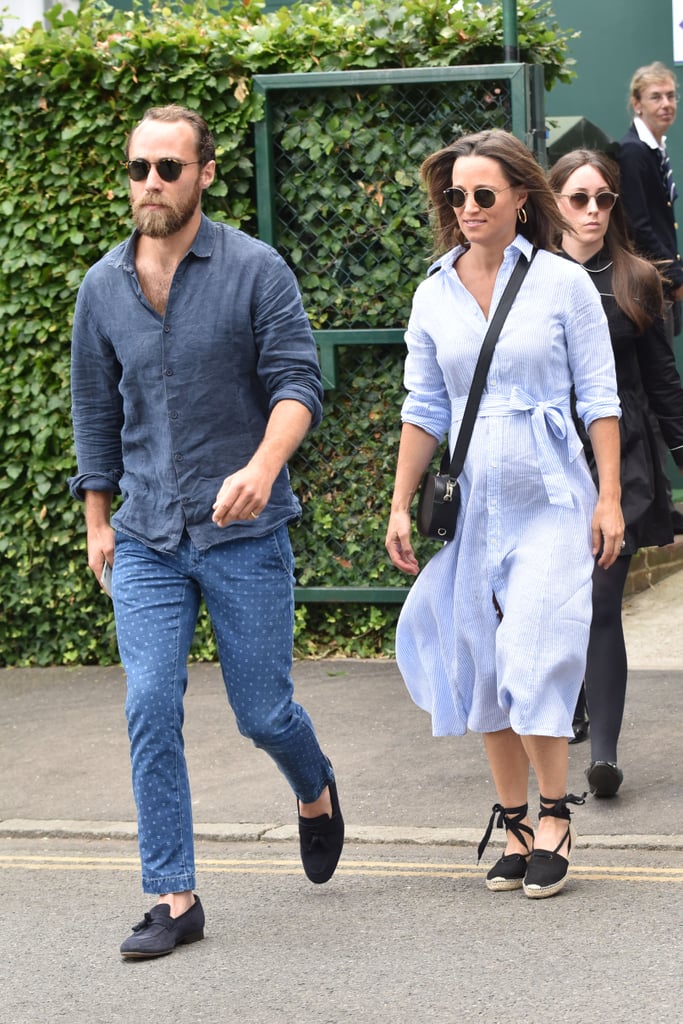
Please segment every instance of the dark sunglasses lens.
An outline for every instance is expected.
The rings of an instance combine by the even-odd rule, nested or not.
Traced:
[[[474,191],[473,195],[475,203],[480,207],[484,209],[490,208],[495,204],[496,198],[496,194],[492,189],[484,188],[479,188]],[[464,206],[466,199],[466,192],[460,188],[453,187],[444,190],[444,194],[449,204],[454,208],[460,208]]]
[[[449,188],[444,190],[444,194],[449,204],[454,208],[458,208],[463,206],[465,202],[465,194],[463,190],[459,188]]]
[[[163,158],[154,165],[160,178],[167,182],[173,182],[178,180],[182,172],[183,166],[181,161],[170,158]],[[142,158],[132,160],[127,162],[127,169],[130,179],[137,182],[146,180],[150,172],[151,166],[150,162]]]
[[[495,204],[496,198],[496,194],[493,190],[486,188],[479,188],[474,191],[475,204],[484,209],[489,209]]]
[[[616,196],[611,193],[607,192],[596,195],[596,203],[600,211],[607,211],[612,209],[616,201]]]
[[[616,201],[616,196],[610,192],[598,193],[594,198],[598,209],[602,211],[607,211],[612,209]],[[585,208],[592,197],[585,193],[576,193],[569,196],[570,205],[575,209],[580,210]]]
[[[183,166],[182,162],[171,158],[160,159],[156,166],[159,175],[165,182],[173,182],[178,180],[182,172]]]
[[[127,171],[131,180],[136,181],[141,181],[146,179],[150,170],[150,165],[148,161],[141,159],[137,159],[126,162]]]

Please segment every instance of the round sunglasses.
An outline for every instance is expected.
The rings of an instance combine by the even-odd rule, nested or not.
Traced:
[[[591,199],[594,199],[598,209],[604,212],[612,210],[618,198],[618,194],[610,191],[603,191],[594,195],[589,195],[588,193],[578,191],[571,194],[558,193],[568,200],[570,206],[576,210],[581,210],[587,207]]]
[[[456,209],[463,207],[468,195],[472,195],[477,206],[484,209],[488,209],[494,206],[498,194],[516,186],[509,186],[505,188],[496,190],[486,187],[481,187],[477,188],[472,192],[467,192],[461,188],[457,187],[451,187],[443,190],[443,194],[450,206]]]
[[[184,162],[174,158],[164,158],[154,163],[140,158],[122,162],[130,179],[137,182],[146,180],[152,167],[155,167],[160,178],[166,182],[175,182],[181,177],[183,167],[200,163],[200,161]]]

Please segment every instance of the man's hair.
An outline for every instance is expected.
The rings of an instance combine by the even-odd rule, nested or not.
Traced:
[[[215,146],[213,137],[206,122],[198,113],[178,105],[171,104],[164,106],[149,108],[138,123],[129,134],[125,149],[126,160],[128,159],[130,143],[135,132],[145,121],[157,121],[169,123],[184,121],[191,125],[194,131],[197,144],[197,152],[199,163],[204,165],[215,158]]]
[[[673,71],[660,61],[656,61],[650,64],[640,67],[633,74],[630,85],[630,100],[635,99],[640,100],[644,89],[653,84],[661,82],[665,80],[671,80],[677,88],[677,79],[674,71]]]

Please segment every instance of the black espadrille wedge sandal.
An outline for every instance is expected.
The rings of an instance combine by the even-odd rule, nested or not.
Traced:
[[[533,849],[534,833],[532,828],[522,822],[528,813],[528,804],[512,808],[505,808],[497,802],[493,807],[491,817],[484,836],[478,847],[478,863],[491,837],[497,813],[498,817],[496,826],[512,833],[518,841],[524,845],[528,854],[515,853],[502,856],[486,875],[486,887],[492,891],[508,891],[521,888],[527,869],[528,861]],[[529,836],[529,842],[525,836]]]
[[[568,821],[567,830],[553,851],[535,848],[530,858],[523,884],[524,892],[527,897],[535,899],[547,898],[556,894],[562,889],[566,881],[569,865],[569,859],[572,848],[576,841],[576,833],[570,821],[571,813],[567,804],[581,805],[585,803],[585,795],[578,797],[572,794],[568,794],[556,800],[540,796],[539,818],[550,816]],[[559,851],[567,842],[567,856],[560,855]]]

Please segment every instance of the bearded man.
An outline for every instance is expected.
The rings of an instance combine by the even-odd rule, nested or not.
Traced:
[[[344,827],[331,764],[321,749],[308,714],[294,699],[291,675],[294,609],[294,566],[287,525],[302,513],[290,485],[286,462],[322,416],[322,387],[314,340],[293,273],[273,248],[202,214],[200,197],[215,179],[215,146],[202,116],[176,105],[149,109],[129,136],[125,162],[135,231],[89,270],[78,292],[72,338],[72,410],[78,469],[69,482],[73,496],[84,501],[89,567],[100,581],[109,566],[119,650],[127,681],[126,707],[144,891],[159,899],[120,947],[124,958],[158,957],[204,937],[204,911],[196,893],[191,801],[183,740],[183,709],[189,653],[202,598],[210,614],[226,690],[240,732],[269,754],[297,796],[301,857],[308,878],[320,884],[332,877],[343,847]],[[122,499],[112,516],[114,496]]]

